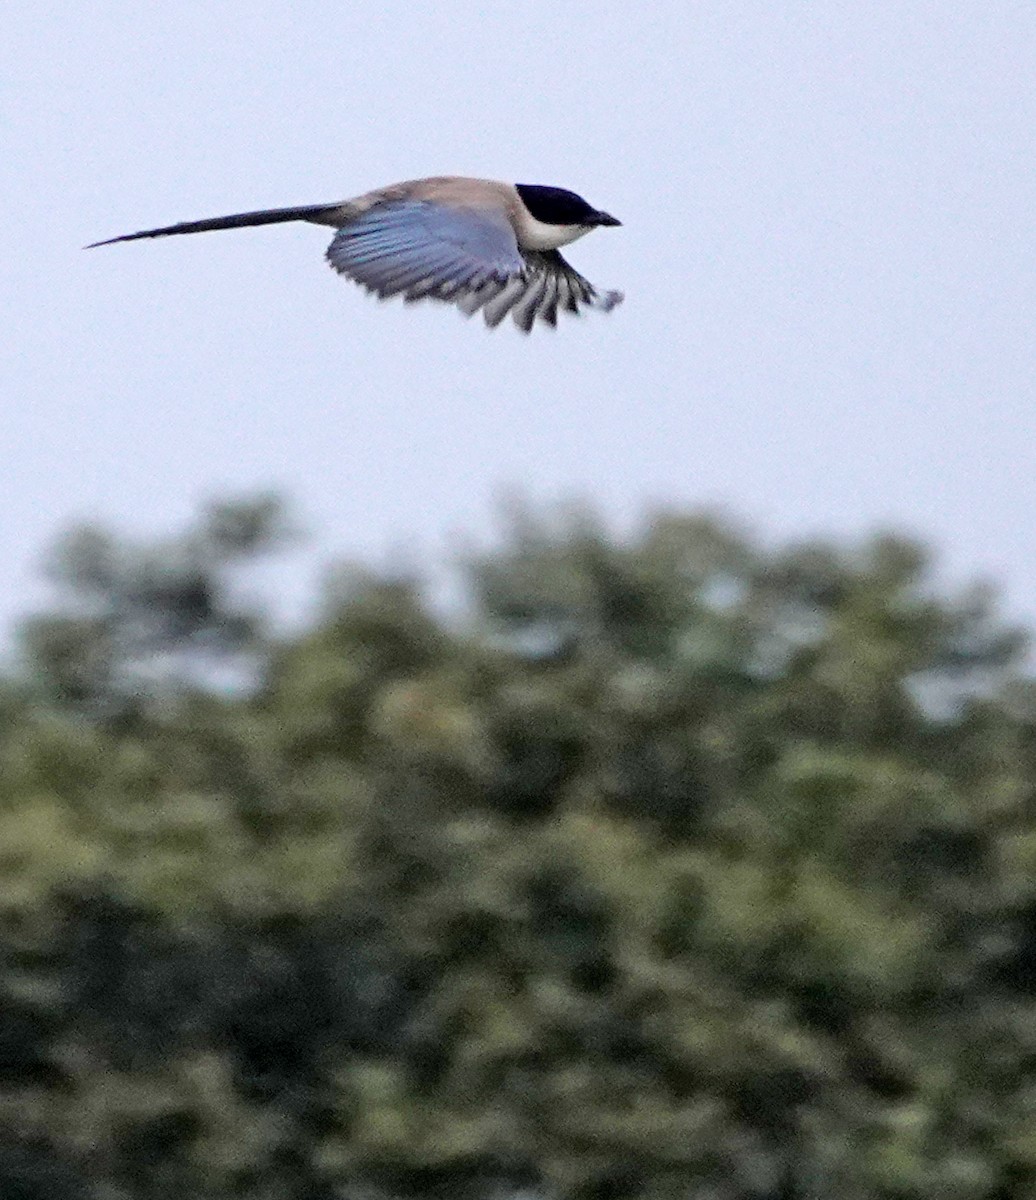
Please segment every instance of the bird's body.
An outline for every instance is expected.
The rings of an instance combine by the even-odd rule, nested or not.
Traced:
[[[428,298],[453,303],[467,315],[481,311],[488,326],[496,326],[510,313],[518,327],[528,333],[537,319],[555,326],[559,308],[577,314],[584,306],[609,311],[623,300],[620,291],[599,292],[557,252],[595,227],[621,224],[617,219],[588,205],[580,196],[564,189],[442,175],[394,184],[339,203],[265,210],[178,224],[116,237],[95,245],[178,234],[296,221],[327,225],[337,230],[326,256],[333,268],[383,298],[401,294],[408,302]]]

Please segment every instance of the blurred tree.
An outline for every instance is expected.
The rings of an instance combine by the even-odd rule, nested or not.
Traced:
[[[22,636],[39,681],[51,703],[93,716],[123,715],[186,683],[204,682],[211,674],[260,650],[264,629],[262,617],[234,596],[233,575],[236,568],[249,566],[261,556],[282,548],[294,533],[282,501],[271,494],[238,501],[217,501],[206,508],[194,527],[172,542],[135,546],[91,525],[74,528],[59,541],[48,562],[48,575],[58,590],[59,606],[55,613],[28,621]]]
[[[516,504],[498,547],[466,556],[471,610],[437,615],[415,580],[343,572],[313,625],[277,642],[233,589],[233,572],[284,541],[285,509],[266,497],[214,506],[179,540],[136,547],[95,529],[66,539],[57,557],[61,607],[25,627],[25,673],[0,690],[0,1197],[89,1196],[104,1200],[445,1197],[544,1200],[1026,1200],[1036,1193],[1036,807],[1036,692],[1022,670],[1023,638],[998,620],[989,591],[943,595],[917,543],[883,534],[859,546],[764,547],[717,519],[660,512],[622,540],[585,508],[540,514]],[[214,663],[246,662],[249,688],[212,688]]]

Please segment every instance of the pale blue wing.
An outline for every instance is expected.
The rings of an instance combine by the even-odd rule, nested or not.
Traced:
[[[401,294],[408,302],[429,298],[455,304],[469,317],[480,310],[487,325],[495,328],[510,314],[518,328],[527,334],[537,320],[555,326],[559,309],[578,314],[586,306],[608,311],[622,301],[621,292],[600,293],[556,251],[519,251],[512,226],[504,214],[452,208],[431,201],[406,200],[381,203],[338,230],[326,254],[335,269],[383,298]]]
[[[429,296],[444,300],[459,298],[495,281],[503,284],[523,271],[525,265],[517,247],[514,231],[505,215],[451,208],[431,201],[391,201],[376,206],[338,230],[326,254],[333,268],[384,298],[403,293],[411,300]]]

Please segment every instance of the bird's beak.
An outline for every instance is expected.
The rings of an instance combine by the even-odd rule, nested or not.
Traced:
[[[603,211],[598,211],[595,215],[595,224],[599,226],[621,226],[622,222],[613,216]]]

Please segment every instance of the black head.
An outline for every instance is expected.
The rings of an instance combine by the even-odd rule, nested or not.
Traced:
[[[539,185],[517,184],[516,189],[532,216],[543,224],[577,226],[616,226],[622,223],[609,214],[595,209],[576,193],[562,188]]]

